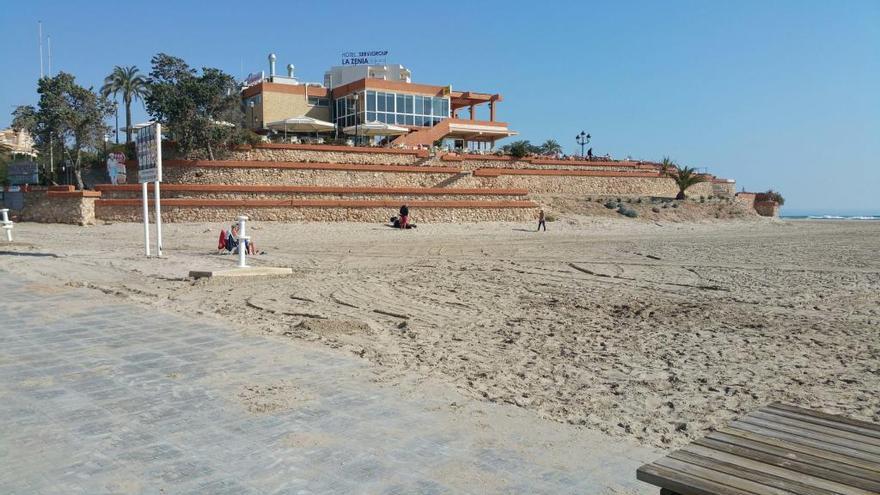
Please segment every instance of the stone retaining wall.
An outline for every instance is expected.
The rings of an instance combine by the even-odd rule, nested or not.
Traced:
[[[635,197],[640,196],[663,197],[674,197],[679,191],[672,178],[566,176],[543,176],[523,175],[503,176],[493,177],[472,177],[472,182],[459,187],[524,188],[535,194],[572,194],[580,196],[589,196],[594,195]],[[687,191],[688,197],[710,196],[714,195],[711,182],[703,182],[690,187]]]
[[[390,217],[397,215],[397,210],[392,208],[331,208],[309,207],[287,208],[246,208],[180,207],[162,206],[162,222],[211,222],[228,223],[243,213],[257,221],[282,221],[286,222],[309,221],[366,222],[387,223]],[[411,212],[412,222],[417,223],[504,221],[527,221],[535,218],[538,209],[532,208],[413,208]],[[139,207],[121,206],[108,207],[99,205],[97,209],[97,218],[107,221],[122,222],[142,222],[142,211]],[[151,207],[151,219],[154,214]]]
[[[45,223],[57,223],[87,225],[95,223],[95,201],[99,195],[65,194],[54,194],[50,192],[36,191],[24,193],[24,206],[19,215],[20,221],[25,221]]]
[[[489,160],[469,159],[458,161],[448,161],[434,158],[430,163],[426,162],[425,165],[437,165],[442,164],[460,167],[464,170],[471,171],[482,168],[538,169],[569,170],[594,170],[617,171],[655,171],[656,169],[622,165],[611,162],[596,162],[589,165],[568,164],[564,163],[558,164],[554,163],[550,164],[534,163],[526,160]]]
[[[177,166],[163,168],[163,181],[172,183],[215,184],[280,185],[352,186],[403,187],[433,187],[451,178],[455,174],[410,173],[392,172],[367,172],[320,170],[275,169],[268,168],[260,169]]]
[[[463,194],[423,194],[413,193],[391,194],[341,193],[311,193],[289,192],[212,192],[190,191],[166,191],[162,190],[162,199],[178,198],[183,199],[255,199],[278,200],[303,199],[367,200],[392,200],[397,201],[432,200],[455,201],[455,200],[480,201],[520,200],[523,196],[517,195]],[[107,191],[103,193],[102,199],[140,199],[140,192]]]
[[[321,163],[349,163],[387,165],[411,165],[426,160],[414,154],[369,152],[327,151],[296,149],[272,149],[256,148],[251,150],[230,152],[229,160],[258,161],[316,162]],[[448,167],[448,163],[443,165]]]

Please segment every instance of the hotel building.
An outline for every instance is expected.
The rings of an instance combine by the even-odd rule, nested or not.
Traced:
[[[398,128],[392,144],[412,146],[429,146],[438,141],[454,141],[456,147],[493,147],[497,140],[517,134],[509,129],[507,124],[496,120],[497,104],[503,100],[501,94],[496,94],[454,90],[451,85],[436,85],[412,83],[410,71],[399,64],[347,65],[333,67],[325,73],[323,83],[300,82],[294,75],[294,66],[288,65],[288,76],[275,75],[275,55],[270,55],[270,75],[251,76],[241,93],[248,124],[258,132],[267,132],[271,123],[297,117],[307,117],[334,124],[337,137],[343,135],[343,129],[368,123],[379,123]],[[476,109],[483,104],[488,106],[488,120],[476,120]]]

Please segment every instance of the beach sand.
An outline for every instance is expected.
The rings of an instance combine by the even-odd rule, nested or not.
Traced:
[[[185,278],[189,270],[232,267],[238,258],[215,253],[220,224],[165,224],[165,260],[144,258],[141,224],[119,224],[85,227],[18,223],[13,246],[0,244],[0,268],[26,276],[48,288],[58,284],[93,288],[97,297],[114,297],[198,317],[221,319],[248,332],[286,336],[293,347],[315,341],[374,362],[378,380],[393,386],[420,377],[449,383],[464,394],[489,401],[514,404],[548,419],[598,430],[664,449],[680,446],[735,417],[775,400],[880,423],[880,222],[788,221],[761,219],[673,223],[575,217],[549,223],[548,232],[534,233],[535,224],[428,224],[407,232],[369,224],[305,224],[255,223],[247,228],[264,255],[251,259],[254,265],[292,267],[293,277],[195,281]]]

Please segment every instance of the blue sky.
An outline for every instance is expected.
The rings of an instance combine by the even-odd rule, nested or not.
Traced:
[[[880,213],[880,1],[843,1],[543,2],[269,2],[47,2],[34,0],[7,4],[0,19],[0,127],[8,124],[13,107],[36,102],[35,83],[39,73],[37,21],[42,19],[44,34],[52,36],[52,70],[72,72],[81,84],[98,86],[114,65],[136,65],[148,73],[150,56],[163,51],[183,58],[195,67],[214,66],[236,75],[267,68],[266,54],[276,52],[279,68],[294,62],[299,78],[321,82],[325,68],[337,64],[344,50],[389,49],[389,61],[410,67],[415,82],[452,85],[456,89],[503,93],[497,116],[534,143],[554,137],[570,152],[576,151],[575,134],[583,129],[592,134],[595,153],[655,160],[667,154],[682,164],[705,168],[719,176],[734,178],[747,190],[779,189],[787,198],[786,212]],[[138,105],[136,121],[145,115]]]

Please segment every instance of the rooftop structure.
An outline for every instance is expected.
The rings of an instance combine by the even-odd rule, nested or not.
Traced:
[[[478,146],[493,147],[496,140],[518,134],[509,129],[507,124],[496,120],[497,104],[503,100],[501,94],[453,90],[452,85],[437,85],[412,83],[410,71],[400,64],[372,64],[335,66],[326,71],[323,84],[301,82],[294,77],[292,65],[288,66],[288,77],[275,75],[275,57],[271,54],[269,77],[251,78],[250,83],[241,91],[247,120],[251,128],[259,132],[267,132],[271,124],[299,117],[307,117],[335,124],[334,136],[341,136],[346,132],[360,134],[359,126],[368,123],[379,123],[406,128],[409,132],[394,138],[391,144],[407,146],[429,146],[438,141],[451,140],[464,149],[475,142]],[[488,120],[476,120],[476,108],[481,105],[488,105]]]

